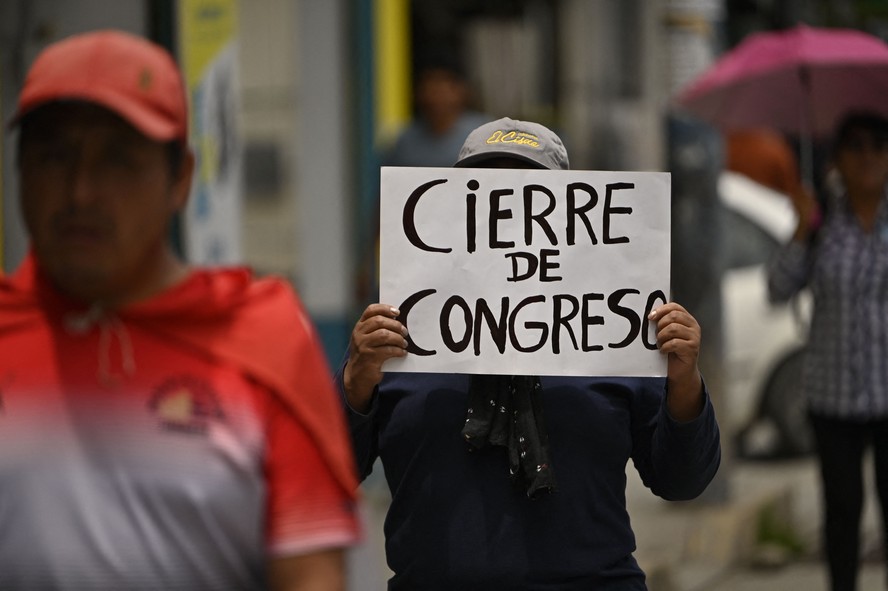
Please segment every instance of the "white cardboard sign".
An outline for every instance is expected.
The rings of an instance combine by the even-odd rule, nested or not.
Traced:
[[[408,356],[386,362],[385,371],[545,375],[665,376],[666,361],[656,348],[653,324],[646,319],[650,310],[668,301],[670,278],[670,174],[655,172],[571,171],[454,168],[383,167],[381,172],[380,251],[380,301],[398,307],[409,332]]]

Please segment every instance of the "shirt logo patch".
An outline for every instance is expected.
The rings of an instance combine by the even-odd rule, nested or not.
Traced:
[[[167,430],[200,435],[206,434],[212,421],[225,419],[217,394],[206,381],[192,376],[177,376],[168,379],[154,390],[149,401],[149,408],[158,420],[160,426]]]

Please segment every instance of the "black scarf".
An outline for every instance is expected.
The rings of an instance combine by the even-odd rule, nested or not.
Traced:
[[[555,491],[555,480],[549,455],[549,445],[542,408],[540,379],[536,376],[516,376],[472,375],[468,396],[467,419],[461,433],[472,449],[481,449],[488,444],[507,448],[510,474],[514,481],[525,489],[528,497],[535,498],[544,492]]]

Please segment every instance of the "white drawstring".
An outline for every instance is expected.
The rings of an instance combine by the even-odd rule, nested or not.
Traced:
[[[123,322],[112,312],[107,312],[102,308],[101,304],[95,303],[86,312],[79,314],[69,314],[65,319],[65,327],[71,334],[84,334],[96,325],[99,329],[99,344],[97,378],[105,385],[113,385],[125,377],[135,374],[136,367],[131,339]],[[116,337],[120,348],[122,364],[122,374],[112,374],[111,359],[112,337]]]
[[[94,302],[89,309],[82,313],[70,313],[64,318],[65,326],[69,333],[76,334],[84,334],[90,330],[93,326],[99,324],[104,313],[101,304]]]
[[[100,325],[100,350],[98,376],[107,386],[117,382],[122,378],[133,375],[135,371],[135,364],[131,339],[125,326],[116,315],[105,315]],[[111,370],[111,336],[116,336],[120,345],[122,364],[122,375],[114,375]]]

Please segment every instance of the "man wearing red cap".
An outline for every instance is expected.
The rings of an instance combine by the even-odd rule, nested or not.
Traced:
[[[71,37],[45,49],[27,75],[12,124],[19,129],[18,161],[22,209],[33,248],[21,267],[0,285],[0,589],[335,589],[343,587],[343,549],[357,541],[354,464],[331,378],[313,329],[296,295],[282,280],[253,278],[246,269],[193,270],[175,255],[167,239],[169,222],[187,201],[195,161],[187,145],[187,105],[180,71],[167,51],[140,38],[110,30]]]

